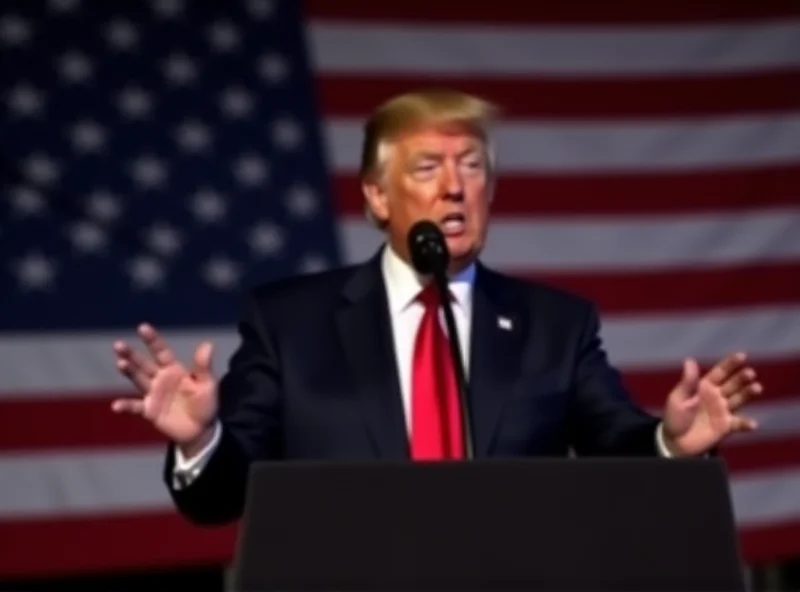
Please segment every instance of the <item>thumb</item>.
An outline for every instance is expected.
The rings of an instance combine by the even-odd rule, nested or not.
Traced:
[[[684,360],[683,367],[683,374],[679,385],[679,389],[684,398],[689,398],[695,395],[698,388],[700,379],[700,369],[696,360],[692,358],[688,358]]]
[[[213,344],[209,342],[203,342],[196,348],[194,356],[194,364],[193,373],[197,379],[208,379],[211,377],[212,369]]]

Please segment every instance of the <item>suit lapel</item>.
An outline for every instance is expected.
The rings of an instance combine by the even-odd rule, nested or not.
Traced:
[[[380,257],[376,256],[357,270],[353,277],[343,290],[344,302],[337,314],[337,325],[342,346],[352,370],[370,434],[379,456],[396,459],[408,459],[410,455],[399,383],[388,306],[380,268]]]
[[[528,322],[523,308],[515,303],[513,296],[500,285],[501,280],[485,267],[479,265],[474,286],[470,363],[470,394],[474,431],[476,456],[486,456],[490,450],[505,401],[510,396],[519,373],[523,344]]]

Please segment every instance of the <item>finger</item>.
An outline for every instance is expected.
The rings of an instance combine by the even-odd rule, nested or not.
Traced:
[[[167,346],[166,342],[160,334],[150,325],[145,323],[139,326],[138,333],[158,365],[163,366],[173,363],[175,361],[175,357],[171,349]]]
[[[690,398],[696,394],[699,383],[700,370],[697,361],[691,358],[684,359],[683,368],[683,372],[680,385],[680,391],[684,399]]]
[[[117,361],[116,363],[118,370],[132,382],[136,388],[142,392],[146,392],[150,387],[152,376],[150,369],[151,364],[142,361],[140,356],[135,355],[129,350],[118,347],[119,343],[114,345],[117,352]]]
[[[763,392],[763,386],[760,382],[755,382],[746,386],[729,398],[729,408],[732,412],[738,409],[755,397],[760,396]]]
[[[702,401],[702,405],[712,423],[718,424],[727,423],[730,413],[727,400],[720,395],[719,389],[707,381],[702,381],[698,390],[699,397]]]
[[[737,352],[726,357],[717,364],[707,373],[706,378],[711,381],[714,385],[719,386],[721,385],[738,370],[742,367],[746,360],[746,354],[743,352]]]
[[[126,342],[120,341],[114,342],[114,350],[119,358],[128,360],[134,368],[142,371],[151,376],[155,374],[157,368],[153,361],[132,348]]]
[[[721,386],[721,393],[727,398],[741,391],[750,384],[754,382],[756,377],[756,373],[754,369],[750,367],[745,367],[736,372],[725,381]]]
[[[201,379],[205,379],[210,378],[212,371],[212,366],[213,344],[209,342],[204,342],[199,345],[195,351],[193,372],[196,378]]]
[[[116,413],[125,413],[135,415],[143,415],[145,410],[145,403],[140,399],[132,399],[118,399],[113,401],[111,405],[112,410]]]
[[[115,342],[114,348],[117,358],[117,369],[124,375],[140,390],[144,392],[149,390],[152,378],[155,374],[156,368],[152,361],[146,358],[130,348],[128,345],[122,342]]]
[[[734,416],[731,421],[731,431],[736,432],[748,432],[758,429],[758,424],[754,419],[746,417],[740,416]]]
[[[133,369],[127,360],[117,360],[117,367],[121,374],[128,378],[135,388],[142,393],[145,393],[149,391],[152,383],[152,379],[142,372]]]

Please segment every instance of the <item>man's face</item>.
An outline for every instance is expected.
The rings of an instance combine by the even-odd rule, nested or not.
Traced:
[[[407,237],[409,229],[419,220],[428,219],[436,223],[444,234],[451,256],[453,270],[461,269],[475,259],[483,248],[487,232],[489,207],[491,199],[491,181],[485,146],[479,139],[463,130],[443,130],[429,129],[407,134],[395,142],[386,164],[383,190],[376,190],[369,200],[379,217],[387,221],[387,231],[390,243],[399,254],[407,259]]]

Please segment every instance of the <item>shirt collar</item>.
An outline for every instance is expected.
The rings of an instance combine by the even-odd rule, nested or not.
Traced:
[[[383,251],[381,264],[388,295],[390,310],[393,315],[403,311],[413,302],[426,284],[426,280],[422,277],[407,263],[399,257],[388,243]],[[469,312],[476,269],[474,263],[464,270],[449,279],[449,287],[458,306],[462,308],[464,312]]]

